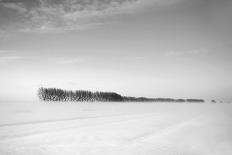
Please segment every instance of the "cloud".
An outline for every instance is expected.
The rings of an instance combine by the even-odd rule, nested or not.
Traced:
[[[3,63],[5,64],[18,62],[27,61],[31,59],[33,58],[29,56],[20,55],[22,54],[18,53],[18,51],[5,50],[3,49],[1,50],[0,48],[0,61],[1,65]]]
[[[32,32],[44,34],[51,33],[49,34],[54,33],[64,33],[68,31],[84,30],[99,26],[104,25],[102,24],[106,25],[108,23],[106,22],[98,22],[100,23],[95,22],[93,23],[76,24],[71,25],[55,26],[44,24],[45,25],[30,26],[26,28],[21,29],[20,32]]]
[[[169,51],[165,53],[166,56],[173,57],[180,57],[185,56],[196,55],[200,55],[208,53],[208,49],[203,48],[199,48],[199,49],[186,50],[182,51],[184,50],[180,51],[182,50],[173,51],[175,50],[171,51]]]
[[[140,1],[148,1],[146,0],[34,0],[34,4],[29,6],[26,1],[14,2],[0,1],[0,6],[10,10],[15,11],[15,17],[17,14],[16,24],[14,24],[18,26],[11,25],[12,29],[18,29],[24,32],[46,32],[44,33],[53,32],[58,32],[74,30],[80,30],[97,26],[101,25],[103,23],[102,20],[113,15],[131,12],[138,5]],[[20,13],[20,17],[18,16]]]
[[[71,59],[65,59],[57,61],[58,64],[61,64],[66,65],[79,63],[83,62],[83,59],[79,58],[75,58]]]
[[[4,39],[8,37],[10,35],[5,31],[0,29],[0,39]]]
[[[114,16],[119,14],[132,13],[136,12],[139,8],[153,4],[158,5],[169,5],[178,1],[183,1],[181,0],[165,0],[167,1],[159,0],[42,0],[24,1],[22,0],[18,2],[17,2],[4,0],[0,1],[0,6],[2,6],[17,13],[17,18],[13,20],[17,23],[13,24],[11,22],[11,29],[18,30],[22,32],[33,32],[46,33],[53,32],[57,33],[62,32],[77,30],[82,30],[88,28],[95,27],[101,25],[106,22],[107,18]]]
[[[0,63],[10,63],[20,61],[25,59],[25,57],[19,56],[0,56]]]
[[[19,2],[4,2],[6,3],[2,3],[2,6],[9,9],[16,11],[20,13],[24,13],[28,11],[27,10],[24,5],[23,3]]]
[[[0,50],[0,54],[4,54],[9,52],[5,50]]]
[[[88,27],[95,26],[99,25],[99,19],[100,19],[120,13],[122,13],[129,9],[131,5],[135,4],[139,0],[64,0],[59,2],[50,0],[39,0],[39,6],[30,10],[28,14],[24,16],[29,21],[28,24],[27,31],[34,30],[38,32],[57,32],[71,30],[79,30]]]

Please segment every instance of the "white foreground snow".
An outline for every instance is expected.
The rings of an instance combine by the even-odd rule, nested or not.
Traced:
[[[232,104],[214,104],[206,103],[202,104],[168,103],[53,103],[48,104],[44,103],[17,103],[0,103],[0,155],[232,155]]]

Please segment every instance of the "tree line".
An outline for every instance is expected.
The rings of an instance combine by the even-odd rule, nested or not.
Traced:
[[[112,92],[94,92],[82,90],[70,91],[69,89],[69,91],[56,88],[39,88],[38,93],[39,99],[43,101],[79,101],[83,102],[86,101],[102,101],[100,102],[109,101],[115,101],[115,102],[119,101],[123,101],[123,97],[120,95],[116,93]]]
[[[181,99],[165,98],[154,98],[138,97],[123,97],[124,99],[124,101],[128,101],[139,102],[204,102],[204,100],[202,99]]]
[[[155,98],[137,97],[133,97],[121,96],[120,94],[113,92],[98,92],[100,91],[94,92],[83,90],[78,90],[74,91],[68,90],[64,90],[56,88],[45,88],[41,87],[43,88],[39,88],[38,92],[38,96],[40,100],[45,101],[68,101],[87,102],[92,102],[96,101],[103,102],[110,102],[108,101],[117,102],[204,102],[204,100],[200,99],[181,99],[163,98]]]

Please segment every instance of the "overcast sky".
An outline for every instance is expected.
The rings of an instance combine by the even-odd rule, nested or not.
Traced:
[[[39,87],[55,87],[69,89],[76,89],[108,91],[114,91],[127,96],[164,97],[181,98],[196,98],[226,100],[232,100],[232,8],[232,0],[0,0],[0,100],[37,100],[36,92]]]

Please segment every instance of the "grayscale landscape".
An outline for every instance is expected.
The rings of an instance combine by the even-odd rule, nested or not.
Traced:
[[[232,0],[0,0],[0,155],[232,155],[232,28]]]

